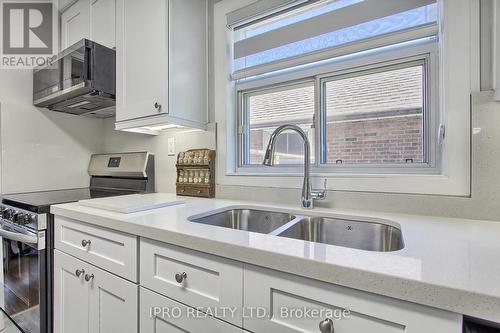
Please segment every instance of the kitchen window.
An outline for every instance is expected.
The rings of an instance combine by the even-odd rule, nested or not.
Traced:
[[[303,129],[311,142],[311,161],[319,172],[438,173],[439,144],[436,140],[439,120],[438,107],[430,97],[429,88],[435,86],[438,68],[435,60],[437,52],[437,5],[431,1],[404,1],[410,3],[396,9],[389,6],[384,10],[352,22],[350,26],[265,50],[260,45],[283,29],[291,33],[307,21],[321,21],[324,15],[336,16],[341,11],[365,10],[371,1],[342,0],[338,1],[325,1],[248,25],[235,31],[235,57],[233,77],[236,83],[238,119],[238,168],[243,171],[268,172],[268,168],[261,166],[265,150],[271,133],[282,124],[294,124]],[[286,172],[303,163],[303,144],[297,133],[285,133],[278,138],[274,163]],[[349,53],[307,63],[302,59],[318,52],[336,52],[347,45],[353,50]],[[368,50],[359,49],[359,43],[372,42]],[[284,68],[282,62],[292,63],[289,68]],[[408,31],[412,31],[411,36],[403,37]],[[355,59],[357,66],[348,66]],[[398,42],[388,43],[388,37]],[[315,29],[311,23],[308,29]]]
[[[427,98],[429,83],[429,57],[423,57],[416,60],[384,65],[362,70],[358,68],[346,72],[325,74],[300,82],[290,82],[259,88],[240,91],[238,100],[239,110],[239,135],[240,167],[256,168],[261,165],[270,136],[277,127],[284,124],[298,125],[307,135],[311,144],[311,162],[325,172],[343,171],[347,168],[363,171],[368,169],[396,172],[409,172],[413,169],[428,173],[435,165],[439,142],[433,145],[434,137],[431,133],[440,130],[436,127],[438,115],[433,115]],[[297,134],[286,132],[279,137],[276,145],[275,164],[279,166],[290,166],[303,163],[303,143]]]
[[[477,74],[470,69],[476,55],[470,42],[476,9],[472,0],[355,0],[319,1],[290,0],[234,2],[223,0],[215,4],[214,57],[215,119],[222,129],[217,140],[218,146],[225,154],[219,156],[218,181],[220,185],[301,188],[303,145],[296,133],[283,133],[277,144],[275,167],[262,166],[263,153],[272,130],[283,124],[296,124],[306,132],[311,144],[311,175],[316,188],[327,177],[329,189],[356,191],[465,195],[470,194],[470,91]]]

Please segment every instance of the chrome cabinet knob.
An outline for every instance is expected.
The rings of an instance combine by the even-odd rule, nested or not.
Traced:
[[[76,276],[79,277],[83,274],[84,274],[85,270],[83,269],[79,270],[81,269],[77,269],[75,272]]]
[[[176,273],[175,275],[175,279],[178,283],[182,283],[187,277],[187,276],[186,272],[181,272],[183,273]]]
[[[94,278],[94,274],[88,275],[87,273],[85,276],[85,281],[89,282],[91,280]]]
[[[161,109],[161,104],[157,102],[155,102],[154,106],[159,112]]]
[[[321,333],[334,333],[334,329],[333,322],[330,318],[327,318],[319,323],[319,328]]]
[[[82,240],[81,244],[82,244],[83,247],[87,247],[86,246],[91,244],[91,240]]]

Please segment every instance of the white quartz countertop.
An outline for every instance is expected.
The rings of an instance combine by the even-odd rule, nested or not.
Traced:
[[[500,322],[500,222],[493,222],[375,212],[316,208],[307,212],[294,206],[215,199],[186,198],[184,204],[135,213],[125,214],[82,206],[77,203],[71,203],[52,206],[50,210],[53,214],[82,221],[232,259],[341,285],[497,322]],[[342,217],[369,217],[374,220],[385,219],[401,227],[405,245],[403,250],[392,252],[372,252],[218,227],[189,222],[188,217],[214,210],[222,210],[229,207],[239,207],[286,211],[296,214]]]

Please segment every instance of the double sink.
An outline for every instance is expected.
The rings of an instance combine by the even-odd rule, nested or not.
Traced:
[[[403,236],[400,228],[389,224],[364,220],[316,216],[310,216],[273,211],[240,208],[226,210],[190,218],[189,222],[200,223],[215,226],[273,235],[277,236],[358,249],[370,251],[378,251],[382,252],[399,250],[404,247]]]

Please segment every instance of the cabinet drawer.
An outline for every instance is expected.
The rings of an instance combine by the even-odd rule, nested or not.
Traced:
[[[180,247],[141,238],[140,243],[140,266],[141,270],[140,284],[148,288],[193,307],[214,310],[226,307],[234,308],[238,310],[233,316],[225,316],[225,320],[238,326],[242,325],[241,315],[240,311],[242,306],[242,279],[243,271],[242,264],[237,262]],[[176,281],[176,274],[179,279],[182,273],[186,273],[181,282]]]
[[[328,318],[332,320],[334,333],[357,333],[361,332],[380,333],[415,333],[426,332],[461,333],[461,316],[457,314],[352,289],[253,266],[245,266],[244,277],[244,300],[245,308],[258,307],[265,308],[269,317],[263,318],[244,318],[244,328],[256,332],[292,333],[319,332],[319,323]],[[347,316],[343,316],[342,312],[348,308]]]
[[[245,332],[241,329],[188,307],[171,299],[167,298],[147,289],[140,287],[140,333],[172,333],[170,332],[196,333],[202,332],[207,333],[241,333]]]
[[[137,283],[137,237],[120,232],[92,225],[74,220],[56,216],[55,221],[55,248],[123,277]]]

